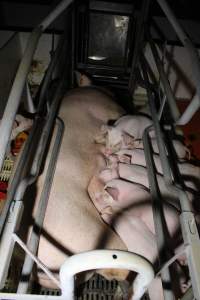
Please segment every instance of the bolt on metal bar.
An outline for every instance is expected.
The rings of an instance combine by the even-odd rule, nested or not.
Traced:
[[[179,38],[187,50],[191,61],[192,71],[193,69],[194,80],[196,88],[199,98],[199,105],[197,105],[197,103],[196,99],[192,100],[196,103],[191,103],[192,109],[191,108],[191,107],[188,107],[182,115],[186,115],[189,120],[191,119],[194,114],[200,106],[200,86],[199,82],[200,78],[200,64],[199,55],[191,40],[190,39],[184,31],[170,7],[165,0],[157,0],[157,1],[170,22]],[[195,107],[196,111],[194,109]]]
[[[162,63],[157,50],[156,46],[153,41],[151,37],[149,35],[149,42],[152,53],[158,70],[163,87],[166,95],[172,116],[174,121],[176,121],[179,119],[180,115],[179,109],[178,109],[175,98],[172,91],[170,84],[166,76]]]
[[[48,168],[45,179],[44,185],[40,199],[35,218],[35,222],[36,226],[40,229],[42,227],[48,202],[48,198],[53,180],[56,164],[58,156],[62,138],[64,129],[64,124],[61,119],[57,118],[57,122],[58,126],[56,135],[49,163]],[[39,233],[34,232],[34,225],[33,230],[30,237],[27,245],[29,250],[35,255],[38,247],[39,239]],[[29,255],[26,255],[24,263],[22,270],[22,277],[29,278],[31,274],[34,262]],[[24,283],[23,278],[19,283],[18,287],[17,292],[23,294],[28,292],[29,281],[27,279]]]

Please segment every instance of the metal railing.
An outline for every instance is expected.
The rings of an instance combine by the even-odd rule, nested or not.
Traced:
[[[43,31],[63,12],[70,4],[73,0],[63,0],[44,20],[39,26],[34,29],[29,38],[25,51],[14,80],[8,99],[4,112],[0,127],[1,134],[0,137],[0,171],[3,164],[11,134],[12,128],[15,118],[21,99],[22,94],[26,81],[29,70],[35,50],[36,50],[39,39]]]

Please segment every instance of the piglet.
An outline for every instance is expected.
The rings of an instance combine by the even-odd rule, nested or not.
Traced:
[[[179,159],[183,159],[187,157],[190,158],[190,152],[189,150],[181,141],[177,140],[173,140],[173,146],[176,154]],[[156,138],[151,138],[151,143],[153,150],[154,153],[158,154],[159,152],[158,146]],[[143,142],[142,140],[135,140],[134,143],[134,148],[143,149],[144,149]]]
[[[149,183],[147,173],[147,171],[145,167],[137,165],[131,165],[120,163],[119,162],[118,169],[120,178],[143,185],[147,188],[149,188]],[[179,202],[177,198],[176,194],[172,193],[166,185],[164,181],[163,176],[159,174],[156,175],[157,180],[162,196],[172,203],[172,204],[178,208],[179,208]],[[188,197],[191,203],[193,200],[193,194],[188,192],[187,193]]]
[[[179,171],[182,176],[183,180],[185,180],[185,185],[195,190],[198,190],[199,181],[200,177],[200,169],[199,167],[185,161],[183,161],[178,163],[178,165]],[[126,149],[124,150],[120,150],[120,151],[116,153],[118,157],[118,161],[126,163],[137,164],[137,165],[146,166],[145,154],[144,153],[143,149],[136,149],[130,150]],[[158,173],[163,174],[162,166],[161,163],[159,155],[154,154],[153,157],[156,169]]]
[[[106,154],[108,155],[114,153],[119,150],[123,148],[132,149],[134,146],[134,140],[137,139],[141,139],[145,128],[151,125],[152,125],[152,121],[147,117],[140,115],[127,115],[120,117],[114,124],[114,126],[110,126],[104,125],[101,128],[101,134],[100,134],[95,138],[96,142],[100,143],[104,143],[106,146]],[[154,135],[154,133],[151,134]]]

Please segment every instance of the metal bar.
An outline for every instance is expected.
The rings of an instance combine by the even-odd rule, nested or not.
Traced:
[[[133,282],[133,289],[134,293],[130,300],[140,300],[154,277],[154,271],[152,265],[145,259],[141,256],[132,252],[116,250],[94,250],[73,255],[67,259],[60,269],[60,278],[62,293],[62,295],[67,297],[68,300],[75,300],[74,287],[74,277],[77,273],[93,269],[112,268],[127,269],[132,271],[138,273],[136,277]]]
[[[28,82],[26,80],[26,86],[25,84],[26,92],[26,102],[27,110],[28,112],[33,114],[36,113],[36,109],[34,104],[33,99],[31,95],[31,94]]]
[[[188,107],[188,112],[186,108],[185,114],[189,116],[190,115],[189,119],[191,119],[195,112],[194,109],[198,107],[199,109],[200,103],[200,86],[199,82],[200,78],[200,64],[199,55],[197,50],[194,46],[192,42],[184,31],[173,12],[165,0],[157,0],[157,1],[167,17],[177,34],[179,38],[187,50],[191,61],[191,64],[193,72],[195,84],[199,98],[199,106],[195,105],[194,103],[192,104],[193,108],[193,111],[192,109]]]
[[[57,5],[55,9],[42,21],[39,26],[43,29],[41,30],[44,31],[59,15],[74,1],[72,0],[63,0],[62,2]]]
[[[5,293],[0,293],[0,299],[5,300],[38,300],[68,300],[66,296],[55,296],[45,295],[27,294],[23,294]]]
[[[186,252],[191,279],[195,298],[200,300],[200,247],[200,243],[199,236],[195,220],[194,215],[191,210],[188,198],[185,192],[179,187],[175,185],[172,180],[171,172],[169,163],[167,155],[165,149],[162,134],[155,107],[153,97],[148,86],[148,78],[144,68],[144,66],[142,66],[144,76],[147,86],[147,91],[153,122],[154,124],[161,162],[163,173],[164,180],[168,189],[177,196],[180,201],[180,205],[182,210],[180,217],[181,227],[184,243],[184,245],[189,245],[189,251]]]
[[[163,171],[163,175],[166,185],[170,188],[171,192],[176,194],[178,198],[182,198],[180,204],[183,212],[184,211],[191,211],[188,198],[185,193],[185,192],[176,187],[173,183],[173,181],[169,162],[167,154],[165,149],[165,145],[163,140],[162,133],[159,122],[156,109],[155,108],[154,101],[152,93],[148,87],[148,79],[143,62],[141,60],[142,72],[143,70],[144,81],[146,82],[148,99],[149,99],[149,104],[151,111],[153,121],[155,128],[156,135],[159,152],[161,158],[161,162]]]
[[[61,119],[57,119],[58,129],[57,128],[57,133],[51,155],[47,172],[45,179],[44,185],[40,199],[35,218],[35,222],[36,226],[40,229],[42,227],[45,215],[46,208],[48,203],[48,199],[53,179],[57,160],[60,147],[64,129],[64,124],[62,120]],[[27,245],[30,251],[35,255],[38,247],[39,237],[38,229],[36,234],[34,230],[34,226],[29,240]],[[32,271],[32,268],[34,263],[32,259],[27,255],[26,254],[25,260],[22,271],[22,277],[24,276],[29,277]],[[27,293],[29,284],[28,279],[25,283],[22,278],[19,284],[17,291],[17,293],[21,293],[22,294]]]
[[[62,38],[60,38],[59,43],[49,65],[42,83],[41,89],[39,95],[39,104],[37,110],[39,113],[43,108],[43,106],[46,99],[45,98],[45,93],[49,85],[49,83],[51,79],[52,74],[60,57],[62,50],[63,46],[63,42],[64,42]]]
[[[1,123],[0,129],[1,133],[0,138],[0,170],[1,170],[9,141],[16,113],[18,109],[20,103],[21,97],[26,80],[26,79],[32,59],[34,53],[39,39],[42,33],[41,28],[36,28],[32,33],[30,37],[23,57],[19,67],[12,87],[10,93],[6,107],[3,116]]]
[[[45,126],[40,139],[38,148],[37,149],[32,165],[30,173],[30,175],[24,178],[20,183],[16,191],[14,199],[14,203],[18,202],[22,202],[23,197],[27,187],[33,183],[36,179],[39,173],[39,172],[43,157],[51,130],[59,104],[61,98],[62,88],[63,90],[64,78],[60,83],[54,96],[54,100],[52,103],[50,112]],[[1,259],[3,263],[1,265],[2,271],[0,280],[5,277],[6,272],[9,265],[14,246],[9,234],[8,235],[8,240],[10,243],[5,250],[1,255]],[[19,217],[14,220],[12,222],[14,227],[17,224],[20,219]],[[16,213],[17,215],[18,217],[19,215],[19,207]],[[2,235],[5,236],[6,232]],[[7,252],[9,253],[9,258],[7,253]],[[6,257],[7,259],[4,258]]]
[[[28,73],[31,62],[40,37],[42,33],[67,7],[73,0],[63,0],[55,9],[55,10],[48,15],[40,25],[33,30],[28,41],[27,46],[20,64],[12,87],[8,99],[1,123],[0,129],[1,133],[0,138],[0,170],[2,168],[10,137],[16,113],[18,109],[21,97]]]
[[[8,220],[4,229],[4,232],[1,238],[0,247],[0,255],[1,259],[0,270],[0,289],[4,288],[9,268],[10,262],[12,255],[14,247],[14,242],[12,236],[13,233],[18,229],[18,225],[21,219],[23,211],[23,203],[21,202],[14,202],[13,205],[10,210]]]
[[[188,123],[199,108],[200,107],[199,100],[199,95],[196,93],[188,106],[176,123],[178,125],[184,125]]]
[[[154,169],[152,152],[150,146],[148,133],[148,129],[146,129],[143,136],[144,151],[145,155],[146,163],[150,189],[153,201],[152,207],[153,211],[153,216],[157,240],[157,244],[159,256],[159,261],[160,265],[163,265],[166,260],[167,255],[165,251],[166,240],[165,237],[165,232],[163,226],[163,210],[162,206],[161,197]],[[168,268],[161,272],[161,277],[163,282],[167,283],[169,285],[171,281],[171,278],[170,273]],[[173,293],[172,292],[169,288],[167,289],[166,290],[163,286],[164,300],[170,299],[174,299]]]
[[[175,98],[172,91],[171,87],[164,71],[164,69],[160,58],[156,47],[154,43],[151,38],[150,36],[149,38],[149,42],[152,53],[158,70],[163,87],[167,97],[168,102],[172,116],[174,121],[176,121],[179,119],[180,115],[179,109],[178,109]]]
[[[144,30],[145,24],[147,17],[148,14],[150,1],[148,0],[143,0],[142,5],[142,9],[139,16],[138,15],[139,20],[137,22],[137,28],[136,37],[134,41],[135,42],[133,59],[132,60],[131,72],[128,85],[131,95],[134,92],[136,83],[136,74],[135,69],[137,68],[138,62],[139,53],[141,49],[143,39],[144,35]]]
[[[10,188],[9,186],[8,196],[4,207],[0,217],[0,236],[1,236],[3,228],[9,209],[11,202],[14,198],[15,192],[20,180],[20,178],[24,170],[24,167],[27,162],[27,157],[31,152],[32,142],[34,142],[38,137],[38,128],[41,133],[41,124],[36,124],[37,118],[34,123],[30,133],[24,147],[23,151],[21,155],[20,160],[17,166],[17,169],[15,173]]]

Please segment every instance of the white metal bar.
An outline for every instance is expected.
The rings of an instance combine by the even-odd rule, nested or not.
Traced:
[[[63,0],[62,2],[57,5],[55,9],[42,21],[39,26],[43,29],[41,30],[44,31],[59,15],[74,1],[72,0]]]
[[[74,255],[67,259],[61,267],[60,272],[60,278],[62,293],[62,295],[67,297],[68,300],[74,300],[74,275],[80,272],[95,269],[110,268],[127,269],[138,273],[133,283],[133,287],[134,295],[132,296],[132,300],[139,300],[143,295],[147,289],[154,277],[154,271],[152,266],[147,260],[140,256],[134,253],[124,251],[116,250],[94,250]]]
[[[9,141],[12,129],[13,124],[15,119],[15,116],[19,106],[26,79],[32,59],[34,53],[39,39],[41,34],[41,29],[37,28],[37,29],[33,31],[29,39],[25,52],[18,69],[13,85],[10,92],[5,110],[3,116],[1,123],[0,130],[1,134],[0,137],[0,170],[1,170]]]
[[[31,258],[44,272],[60,289],[60,283],[57,279],[53,274],[35,255],[31,252],[23,241],[14,233],[12,235],[13,240],[18,243],[21,247]]]
[[[65,296],[66,297],[61,296],[57,296],[43,295],[27,294],[23,294],[5,293],[0,293],[0,299],[3,300],[67,300],[69,299]]]
[[[184,125],[188,123],[191,119],[196,111],[197,111],[200,106],[199,95],[196,93],[193,98],[192,100],[186,109],[183,113],[179,120],[175,123],[178,125]]]

